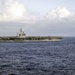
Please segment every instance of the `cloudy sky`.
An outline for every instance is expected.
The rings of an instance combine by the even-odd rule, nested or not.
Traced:
[[[34,35],[47,36],[51,35],[49,36],[75,36],[75,0],[0,0],[0,36],[7,36],[16,35],[16,34],[19,30],[21,27],[25,33],[26,32],[27,35]]]

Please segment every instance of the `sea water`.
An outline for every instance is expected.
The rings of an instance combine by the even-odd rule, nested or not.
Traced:
[[[16,42],[12,43],[0,43],[0,75],[75,75],[75,38],[65,38],[61,41],[55,42],[49,42],[51,41],[47,42],[24,42],[22,43],[23,42],[14,43]]]

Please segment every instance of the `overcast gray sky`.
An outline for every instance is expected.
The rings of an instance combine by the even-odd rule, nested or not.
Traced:
[[[75,9],[75,0],[1,0],[0,3],[0,36],[6,36],[10,35],[8,36],[16,35],[20,28],[21,28],[25,31],[27,35],[38,35],[43,36],[41,35],[50,36],[48,35],[53,36],[75,36]]]

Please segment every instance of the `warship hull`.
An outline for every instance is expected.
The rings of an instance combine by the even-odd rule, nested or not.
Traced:
[[[12,36],[9,37],[9,36],[5,37],[0,37],[0,42],[20,42],[33,41],[60,41],[64,38],[63,37],[59,36],[30,36],[24,37]]]

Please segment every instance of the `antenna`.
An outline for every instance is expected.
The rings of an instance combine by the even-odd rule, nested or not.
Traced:
[[[20,28],[20,32],[22,32],[22,28]]]

